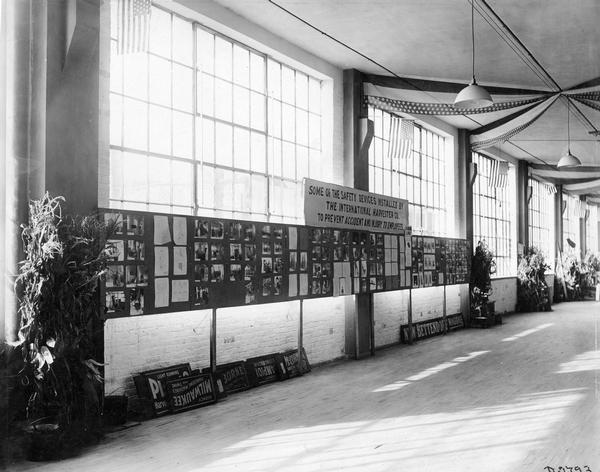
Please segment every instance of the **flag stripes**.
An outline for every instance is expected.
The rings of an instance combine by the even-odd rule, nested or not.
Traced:
[[[543,184],[548,195],[552,195],[557,193],[557,190],[555,185],[546,183],[543,183]]]
[[[151,0],[118,0],[117,11],[117,54],[126,54],[147,51],[149,35],[151,10]]]
[[[506,188],[508,181],[508,173],[509,167],[507,162],[497,160],[493,159],[490,164],[489,187],[494,188]]]
[[[390,123],[389,138],[388,157],[392,159],[405,159],[409,157],[413,151],[414,131],[414,120],[408,120],[395,116],[391,116]]]

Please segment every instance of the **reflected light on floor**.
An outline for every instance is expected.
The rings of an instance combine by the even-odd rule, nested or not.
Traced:
[[[391,383],[373,390],[374,393],[392,391],[397,390],[416,381],[421,380],[449,368],[472,359],[490,351],[476,351],[464,356],[456,358],[452,360],[427,369],[412,376],[408,377],[404,380]]]
[[[518,339],[529,335],[544,329],[554,325],[554,323],[547,323],[539,326],[535,328],[529,329],[515,335],[502,339],[502,342],[506,342],[513,341]]]
[[[188,472],[234,470],[272,472],[294,472],[377,471],[400,470],[407,471],[438,470],[473,470],[474,463],[481,465],[484,458],[486,472],[504,472],[520,464],[535,449],[543,446],[549,435],[556,433],[555,426],[567,416],[571,407],[585,396],[585,388],[519,396],[510,403],[461,410],[418,415],[410,415],[349,422],[332,422],[328,424],[271,431],[248,438],[222,450],[219,458],[199,469],[193,469]],[[365,417],[369,417],[368,411],[364,410]]]
[[[566,373],[597,370],[600,370],[600,351],[589,351],[576,356],[572,361],[566,362],[561,364],[557,373]]]

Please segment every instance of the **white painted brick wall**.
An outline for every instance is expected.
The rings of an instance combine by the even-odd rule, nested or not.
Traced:
[[[303,344],[310,363],[314,364],[336,359],[345,356],[345,318],[344,297],[307,300],[304,302],[303,321]]]
[[[517,279],[515,278],[492,279],[492,286],[493,292],[490,298],[491,301],[495,301],[495,311],[500,314],[514,312],[517,301]]]
[[[138,372],[185,362],[189,362],[194,369],[208,366],[210,362],[210,329],[211,311],[204,310],[137,317],[110,319],[105,325],[105,373],[106,379],[105,390],[106,394],[126,392],[128,394],[136,394],[132,376]]]
[[[400,326],[408,323],[408,314],[409,294],[408,290],[378,293],[374,295],[375,344],[376,348],[400,342]],[[412,302],[413,322],[418,322],[443,316],[443,287],[431,287],[430,288],[416,289],[412,291]],[[446,314],[452,314],[459,313],[461,303],[459,285],[446,287]]]

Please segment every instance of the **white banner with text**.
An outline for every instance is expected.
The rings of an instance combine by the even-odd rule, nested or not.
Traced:
[[[305,224],[311,226],[330,227],[373,231],[398,232],[408,227],[408,201],[403,199],[395,198],[319,181],[305,178],[304,183],[304,206]]]

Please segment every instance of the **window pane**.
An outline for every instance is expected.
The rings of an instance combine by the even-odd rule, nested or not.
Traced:
[[[217,209],[229,210],[233,210],[233,201],[232,197],[233,193],[233,172],[234,171],[216,168],[215,171],[215,184],[214,189],[215,199],[214,204]]]
[[[146,156],[134,153],[123,153],[123,196],[125,200],[146,201],[147,197],[147,191],[148,187],[147,180],[148,179],[146,163]]]
[[[205,74],[201,75],[201,80],[198,86],[198,112],[204,114],[211,116],[214,116],[214,78]]]
[[[121,152],[116,150],[110,150],[110,181],[109,198],[119,200],[123,199],[123,157]]]
[[[123,109],[122,102],[122,97],[118,95],[112,94],[110,96],[110,144],[112,145],[121,146],[122,144]]]
[[[232,117],[232,85],[229,83],[222,80],[216,79],[215,84],[215,116],[222,120],[231,121]]]
[[[215,127],[216,135],[216,163],[227,166],[232,166],[233,136],[232,127],[229,125],[217,122]]]
[[[173,18],[173,60],[192,66],[193,44],[193,36],[192,23],[175,16]]]
[[[234,175],[234,209],[238,211],[251,212],[251,179],[249,174],[240,172],[236,172]]]
[[[193,164],[179,161],[172,161],[172,187],[173,204],[183,206],[192,206],[193,198]]]
[[[294,144],[287,142],[283,142],[282,153],[282,167],[283,171],[282,173],[283,177],[291,179],[295,178],[296,159],[295,158],[295,148]]]
[[[282,66],[282,100],[287,103],[294,104],[295,100],[295,88],[294,71],[288,67]]]
[[[171,154],[171,111],[167,109],[150,104],[150,152],[164,154]]]
[[[167,159],[151,157],[148,158],[149,174],[149,201],[163,203],[171,203],[171,161]]]
[[[253,175],[251,179],[252,207],[253,213],[266,213],[267,191],[267,178],[263,176],[259,175]]]
[[[265,96],[252,91],[251,96],[250,110],[251,118],[250,126],[254,129],[265,131]]]
[[[173,153],[177,156],[192,159],[193,139],[193,120],[192,115],[175,111],[173,113]]]
[[[124,93],[129,96],[141,99],[147,99],[148,83],[148,57],[146,54],[138,53],[136,54],[132,54],[124,55],[124,66],[125,70],[124,77]]]
[[[311,112],[316,113],[320,113],[321,107],[321,86],[320,81],[311,78],[309,81],[309,108]]]
[[[148,123],[147,105],[145,103],[125,98],[124,101],[124,146],[136,149],[143,150],[147,150],[147,130],[146,123]]]
[[[269,96],[277,99],[281,99],[281,68],[280,64],[271,60],[267,60],[268,68],[268,84]]]
[[[308,79],[306,75],[300,72],[296,72],[296,106],[304,109],[308,109]]]
[[[265,61],[263,57],[253,53],[250,53],[250,85],[252,89],[258,92],[264,93],[265,87]]]
[[[198,141],[198,145],[201,146],[202,152],[202,161],[207,162],[214,163],[215,155],[215,150],[214,148],[215,144],[214,135],[215,131],[214,126],[214,122],[209,119],[203,119],[201,123],[202,123],[202,135]]]
[[[193,92],[192,69],[175,64],[173,64],[173,104],[174,108],[185,111],[192,112],[193,110]]]
[[[167,60],[153,56],[149,56],[150,75],[149,76],[149,101],[166,106],[171,106],[171,63]]]
[[[249,131],[247,130],[235,127],[234,132],[234,167],[249,170],[250,168],[250,138]]]
[[[168,13],[158,8],[152,8],[150,23],[149,46],[149,50],[154,53],[162,56],[166,58],[170,58],[171,54],[171,15]]]
[[[216,36],[215,41],[215,75],[226,80],[232,80],[232,44],[228,41]]]
[[[197,27],[197,57],[198,66],[203,72],[214,73],[214,35]]]
[[[266,144],[265,146],[266,139],[264,135],[260,133],[252,132],[251,135],[251,170],[255,172],[265,172],[266,154]]]
[[[243,88],[238,86],[234,86],[233,89],[234,96],[233,99],[233,121],[237,124],[245,126],[249,126],[250,101],[248,89]]]
[[[250,79],[250,64],[249,51],[236,44],[233,47],[233,81],[237,84],[241,85],[245,87],[249,87]]]

